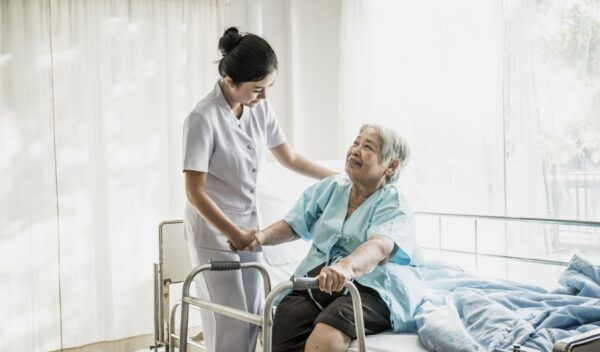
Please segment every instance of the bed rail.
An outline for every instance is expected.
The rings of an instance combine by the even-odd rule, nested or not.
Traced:
[[[541,223],[563,225],[581,226],[600,227],[600,221],[577,220],[567,219],[547,218],[525,217],[500,216],[492,215],[470,214],[447,213],[433,212],[415,212],[416,215],[420,215],[444,217],[454,217],[463,218],[482,219],[504,221],[530,222],[537,223]]]
[[[568,262],[556,260],[533,258],[518,256],[497,254],[480,252],[478,244],[478,231],[477,220],[484,220],[501,221],[510,222],[529,223],[546,224],[562,226],[574,226],[589,227],[597,230],[597,234],[591,234],[600,236],[600,221],[578,220],[550,218],[522,217],[473,214],[444,213],[440,212],[415,212],[415,216],[437,217],[439,222],[440,232],[438,240],[438,247],[423,247],[423,248],[435,250],[441,250],[445,252],[476,255],[485,257],[515,260],[526,262],[550,265],[567,266]],[[474,235],[475,247],[475,251],[469,251],[443,248],[441,241],[441,222],[443,218],[455,218],[472,219],[475,223],[475,230]]]
[[[557,341],[553,348],[553,352],[595,352],[600,351],[600,329],[597,329],[569,338]]]

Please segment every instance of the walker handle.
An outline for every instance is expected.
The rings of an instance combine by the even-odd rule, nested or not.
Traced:
[[[210,263],[211,267],[210,268],[211,271],[228,271],[237,270],[241,269],[241,263],[238,261],[212,261],[211,259]]]
[[[319,284],[318,277],[293,277],[291,281],[292,281],[292,288],[296,290],[302,290],[315,289],[319,288]]]

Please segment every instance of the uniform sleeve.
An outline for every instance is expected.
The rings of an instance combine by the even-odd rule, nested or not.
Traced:
[[[312,240],[312,236],[311,229],[313,225],[320,217],[327,205],[335,189],[336,185],[335,176],[330,176],[320,181],[314,185],[306,189],[295,205],[287,214],[283,220],[302,238],[306,240]]]
[[[207,172],[210,160],[213,150],[214,132],[211,126],[206,119],[202,118],[198,113],[192,112],[186,119],[184,123],[183,134],[183,171],[190,170],[203,172]]]
[[[266,131],[266,144],[269,149],[279,146],[286,142],[286,139],[280,127],[278,122],[277,117],[272,107],[268,101],[266,101],[267,120]]]
[[[406,202],[394,187],[387,189],[383,199],[378,205],[374,212],[369,226],[367,230],[367,239],[377,235],[390,238],[395,243],[393,254],[390,261],[399,264],[409,264],[413,259],[413,254],[417,255],[418,250],[416,243],[414,224],[414,217]]]

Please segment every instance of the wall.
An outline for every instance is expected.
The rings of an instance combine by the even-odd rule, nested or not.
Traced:
[[[339,30],[341,7],[341,0],[328,1],[308,0],[301,1],[285,0],[231,0],[228,5],[227,24],[239,26],[242,31],[247,31],[263,35],[274,47],[280,62],[280,71],[275,85],[268,98],[276,110],[282,127],[292,145],[299,151],[312,158],[319,159],[333,159],[343,157],[336,152],[339,143],[350,143],[346,141],[339,141],[336,129],[338,124],[339,64]]]

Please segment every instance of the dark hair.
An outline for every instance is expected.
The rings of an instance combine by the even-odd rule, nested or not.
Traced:
[[[261,80],[269,74],[276,70],[278,66],[277,58],[274,51],[267,41],[259,36],[248,33],[241,34],[236,27],[229,27],[220,39],[218,47],[223,56],[219,61],[218,68],[221,77],[229,76],[236,84]]]

